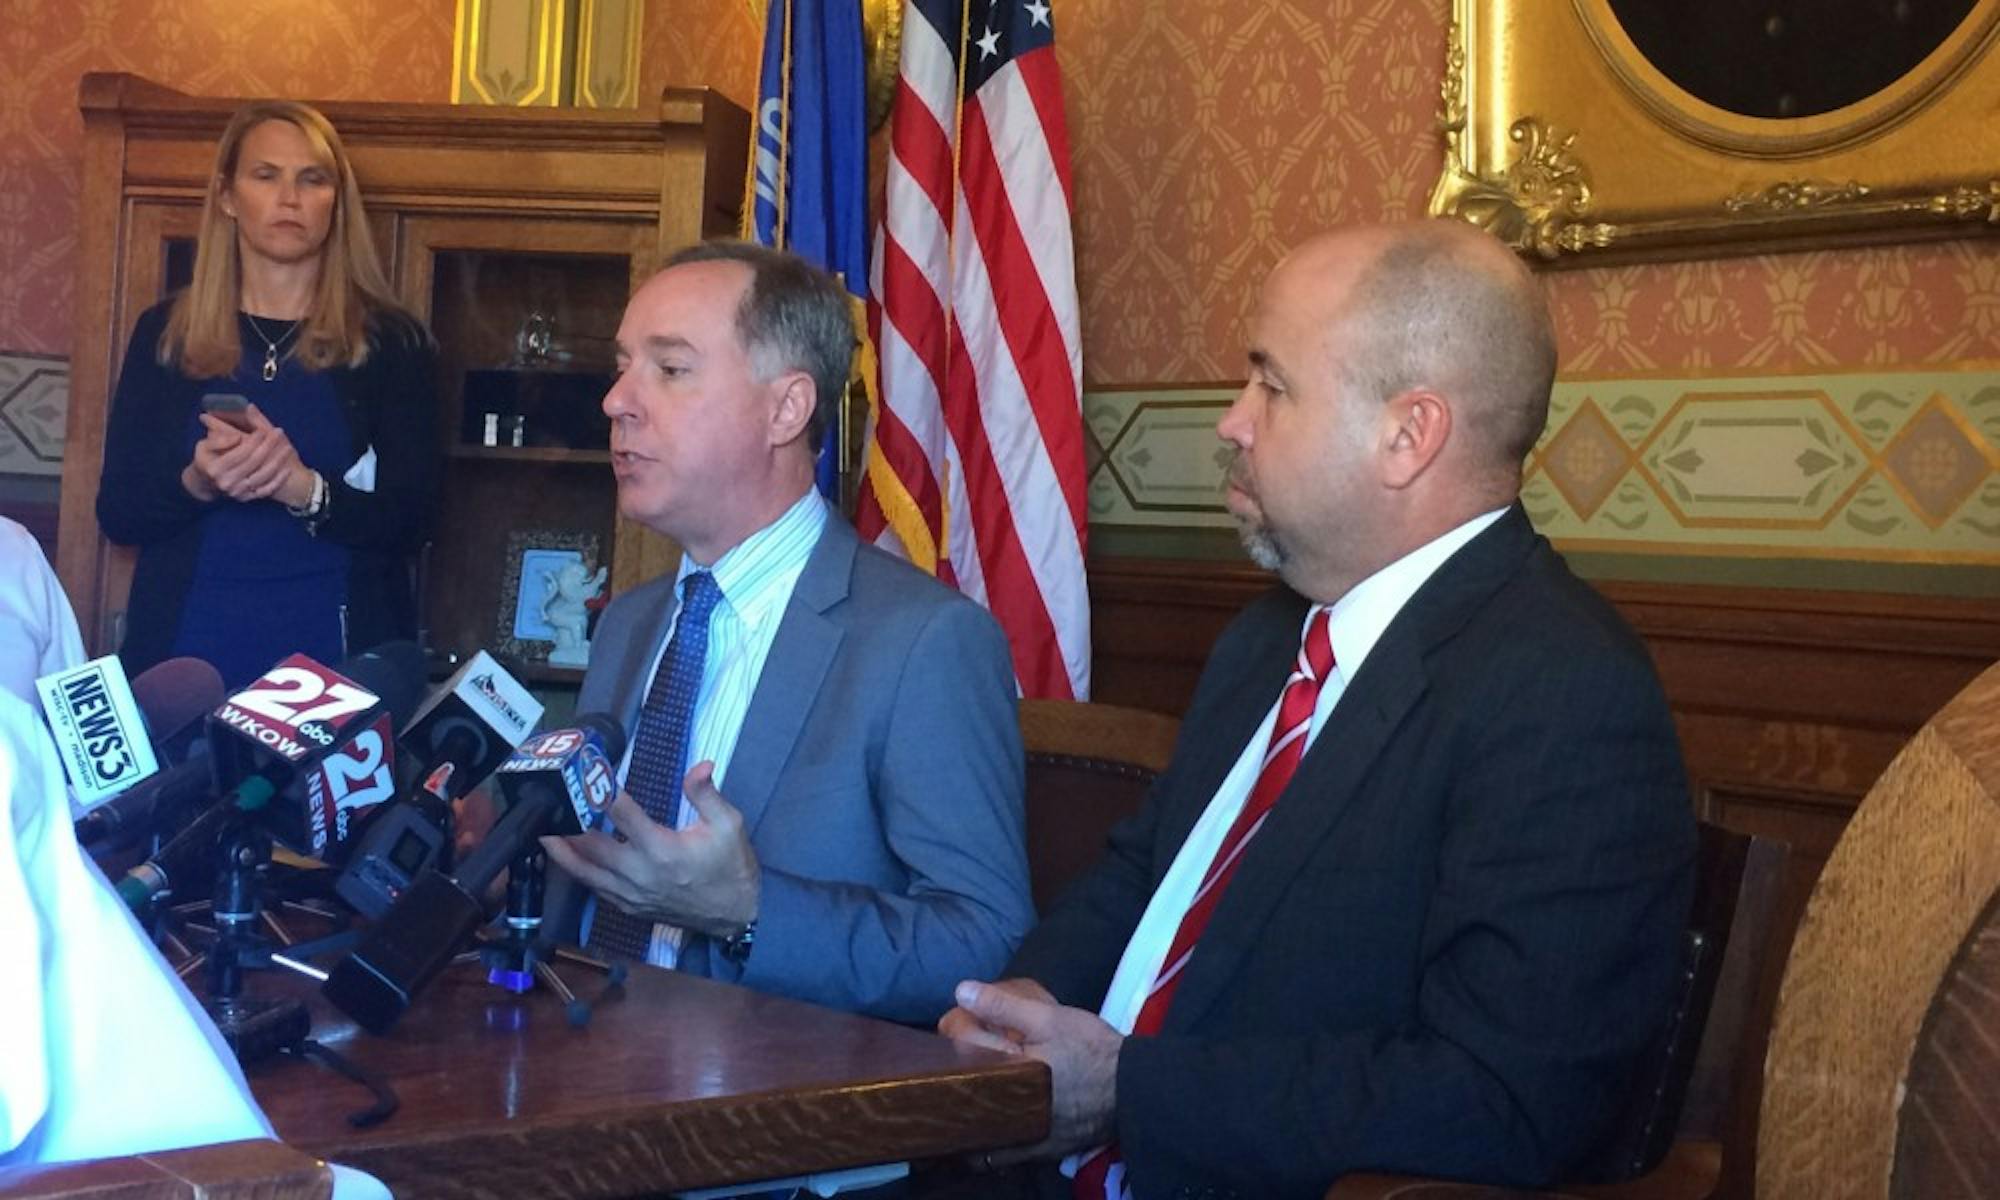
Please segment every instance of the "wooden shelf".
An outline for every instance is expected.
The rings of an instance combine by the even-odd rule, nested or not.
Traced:
[[[592,450],[555,447],[492,447],[473,445],[454,444],[447,448],[448,456],[455,459],[479,461],[548,463],[603,466],[610,464],[611,458],[609,450]]]
[[[552,684],[570,687],[580,686],[585,672],[582,668],[555,666],[542,662],[531,662],[515,659],[507,662],[506,670],[524,685]],[[433,656],[427,660],[426,672],[432,682],[444,681],[463,665],[464,659]]]

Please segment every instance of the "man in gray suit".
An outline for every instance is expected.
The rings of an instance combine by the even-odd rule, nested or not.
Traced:
[[[932,1022],[949,1007],[955,982],[997,971],[1033,921],[1024,848],[1023,766],[1008,645],[988,612],[910,566],[865,544],[813,489],[814,456],[848,376],[853,341],[845,293],[834,280],[791,255],[744,243],[708,243],[681,251],[631,298],[618,333],[619,376],[605,399],[621,512],[682,546],[681,568],[618,597],[602,617],[578,705],[618,719],[632,742],[611,816],[618,832],[544,841],[555,864],[594,893],[577,930],[587,945],[821,1004],[908,1022]]]

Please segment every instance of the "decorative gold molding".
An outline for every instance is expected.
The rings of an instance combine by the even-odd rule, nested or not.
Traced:
[[[2000,224],[2000,180],[1990,175],[2000,150],[2000,0],[1977,0],[1967,18],[1918,68],[1861,102],[1797,119],[1753,118],[1715,108],[1680,89],[1641,57],[1603,0],[1453,0],[1439,115],[1446,157],[1428,209],[1491,229],[1523,253],[1563,264],[1754,252],[1962,234]]]
[[[551,108],[569,102],[569,80],[567,71],[572,30],[570,0],[457,0],[451,97],[452,103]]]
[[[1758,192],[1733,195],[1724,202],[1724,208],[1731,212],[1757,211],[1775,213],[1846,203],[1862,199],[1871,194],[1871,189],[1855,181],[1839,184],[1810,180],[1795,180],[1773,184]]]
[[[645,0],[578,0],[575,79],[575,103],[580,107],[603,108],[625,108],[638,106],[639,61]]]
[[[900,50],[903,16],[903,0],[863,0],[863,14],[868,100],[868,126],[871,132],[880,128],[889,116],[900,66]]]
[[[900,66],[900,50],[903,16],[903,0],[861,0],[862,9],[867,101],[867,125],[871,133],[879,130],[888,119]],[[768,22],[768,0],[745,0],[760,38]]]
[[[1692,142],[1730,155],[1783,158],[1838,149],[1891,130],[1974,67],[1984,55],[2000,21],[2000,6],[1989,3],[1976,7],[1951,37],[1917,66],[1867,99],[1817,116],[1783,120],[1748,118],[1711,106],[1686,93],[1647,61],[1621,27],[1608,0],[1570,0],[1574,18],[1588,35],[1595,59],[1607,65],[1620,86],[1620,94],[1638,102],[1656,121]]]
[[[1428,204],[1432,215],[1457,217],[1492,232],[1518,251],[1552,260],[1562,253],[1610,245],[1619,233],[1614,225],[1585,221],[1592,210],[1592,191],[1588,169],[1571,153],[1576,135],[1527,116],[1511,123],[1508,139],[1522,149],[1501,174],[1480,174],[1468,156],[1466,140],[1465,77],[1467,68],[1462,27],[1456,20],[1449,27],[1447,61],[1439,120],[1446,148],[1446,165]]]
[[[2000,178],[1986,181],[1983,186],[1974,184],[1963,185],[1920,202],[1924,211],[1940,215],[1962,219],[1974,219],[1982,216],[1986,223],[2000,225]]]
[[[639,60],[645,0],[457,0],[451,99],[454,103],[536,107],[630,108],[638,106]]]

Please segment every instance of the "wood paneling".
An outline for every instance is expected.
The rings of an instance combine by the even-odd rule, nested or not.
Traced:
[[[1701,814],[1746,831],[1781,836],[1807,857],[1823,858],[1853,808],[1909,737],[1982,669],[2000,658],[2000,605],[1969,599],[1609,582],[1598,585],[1648,643],[1670,698]],[[1238,610],[1272,582],[1268,574],[1244,564],[1101,558],[1091,562],[1095,700],[1178,714],[1184,709],[1213,641]]]

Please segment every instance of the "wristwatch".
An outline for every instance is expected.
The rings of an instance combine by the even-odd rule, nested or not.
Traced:
[[[720,943],[720,953],[726,961],[740,966],[746,962],[753,948],[757,925],[756,919],[752,918],[746,926],[739,932],[722,939]]]

